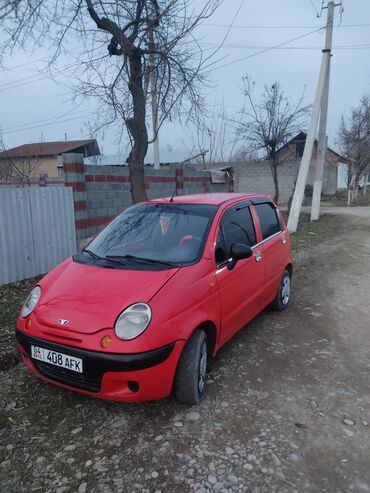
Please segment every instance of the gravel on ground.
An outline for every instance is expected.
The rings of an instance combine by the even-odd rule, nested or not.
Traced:
[[[24,492],[149,492],[255,492],[370,492],[369,444],[370,440],[370,337],[369,333],[370,251],[370,218],[328,216],[304,229],[294,237],[295,260],[294,289],[291,305],[283,314],[266,310],[231,340],[219,353],[208,376],[206,397],[199,406],[183,406],[172,397],[160,401],[136,404],[114,403],[86,397],[39,381],[21,364],[6,363],[0,375],[0,490],[5,493]],[[19,310],[17,301],[11,310]]]

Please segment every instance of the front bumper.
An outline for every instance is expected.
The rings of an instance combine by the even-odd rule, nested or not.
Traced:
[[[185,343],[184,341],[179,341],[148,352],[133,354],[117,354],[86,350],[37,338],[16,328],[16,335],[18,346],[24,362],[30,370],[43,380],[53,383],[59,386],[97,397],[113,400],[124,401],[139,401],[157,399],[168,396],[171,392],[173,380],[178,360]],[[42,362],[31,358],[31,344],[83,359],[83,374]]]

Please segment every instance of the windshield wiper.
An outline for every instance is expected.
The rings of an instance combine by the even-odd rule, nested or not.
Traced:
[[[128,255],[108,255],[104,258],[111,259],[115,259],[119,260],[119,259],[131,261],[141,263],[159,264],[171,267],[177,267],[179,266],[171,262],[162,260],[152,259],[140,257],[135,257],[137,256],[126,254]]]
[[[101,260],[117,264],[122,265],[123,265],[123,263],[117,259],[118,260],[114,260],[114,258],[104,257],[102,257],[96,254],[90,250],[88,249],[82,249],[81,252],[89,254],[94,260]]]
[[[96,260],[100,260],[101,258],[100,256],[91,251],[92,250],[86,249],[85,248],[81,250],[81,252],[89,254],[90,256]]]

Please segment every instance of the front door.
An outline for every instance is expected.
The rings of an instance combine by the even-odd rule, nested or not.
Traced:
[[[225,342],[237,331],[256,315],[260,310],[263,287],[263,265],[255,255],[249,258],[238,261],[234,267],[230,270],[231,246],[236,243],[243,243],[252,247],[257,243],[256,232],[248,203],[239,203],[228,208],[224,213],[220,221],[217,240],[215,248],[216,276],[218,286],[221,308],[221,318],[220,345]]]

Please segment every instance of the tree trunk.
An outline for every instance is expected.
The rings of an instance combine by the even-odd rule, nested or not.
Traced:
[[[359,187],[360,177],[357,175],[356,174],[353,190],[353,196],[354,200],[357,200],[358,196]]]
[[[143,75],[141,54],[139,50],[135,50],[129,57],[130,73],[130,80],[129,89],[132,96],[133,104],[133,117],[128,119],[126,123],[133,140],[133,146],[129,154],[128,161],[130,174],[131,188],[131,192],[133,203],[135,203],[147,200],[147,196],[145,188],[144,171],[144,161],[148,147],[148,137],[145,119],[146,115],[146,110],[145,97],[143,85]]]
[[[274,201],[277,205],[278,204],[279,198],[279,192],[278,173],[278,163],[274,158],[270,163],[272,175],[274,183],[274,188],[275,190]]]

